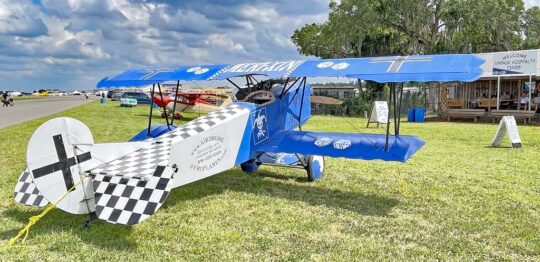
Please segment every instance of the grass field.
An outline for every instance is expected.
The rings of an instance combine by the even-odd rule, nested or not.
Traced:
[[[524,148],[518,149],[489,147],[497,126],[492,124],[430,122],[418,124],[402,123],[402,133],[419,135],[427,144],[406,164],[339,159],[327,159],[325,179],[310,184],[302,170],[270,167],[263,167],[257,175],[249,176],[237,169],[173,190],[163,207],[151,218],[136,226],[121,226],[99,221],[86,230],[80,227],[86,216],[71,215],[55,209],[33,226],[26,244],[10,247],[6,246],[7,240],[15,235],[26,223],[28,218],[43,210],[15,204],[11,193],[24,166],[26,144],[33,131],[46,120],[56,116],[72,116],[86,123],[92,131],[96,142],[125,141],[145,127],[147,107],[120,108],[116,102],[103,105],[94,102],[55,115],[0,130],[0,260],[49,260],[53,261],[104,260],[128,261],[137,260],[211,260],[215,261],[262,260],[523,260],[540,261],[540,127],[519,126]],[[382,133],[384,129],[365,129],[365,119],[347,119],[354,127],[342,118],[314,116],[305,129],[311,130],[354,132],[360,131]]]

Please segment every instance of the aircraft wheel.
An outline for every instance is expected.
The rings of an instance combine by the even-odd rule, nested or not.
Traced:
[[[165,118],[166,117],[166,113],[162,112],[161,114],[161,118]]]
[[[311,155],[306,158],[307,162],[306,171],[307,169],[308,179],[310,182],[313,181],[322,179],[322,178],[324,174],[324,164],[325,164],[323,156]]]
[[[179,113],[175,113],[177,114],[174,114],[174,118],[178,120],[184,117]]]
[[[253,173],[257,171],[260,164],[256,163],[258,162],[254,160],[250,160],[241,164],[241,170],[249,174],[249,173]]]

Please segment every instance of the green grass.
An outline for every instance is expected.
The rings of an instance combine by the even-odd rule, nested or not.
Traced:
[[[55,115],[0,130],[0,236],[0,260],[62,260],[66,261],[83,260],[227,260],[492,260],[540,260],[540,127],[518,126],[525,147],[518,149],[489,147],[497,126],[492,124],[430,122],[418,124],[402,122],[402,133],[419,135],[427,144],[406,164],[339,159],[327,159],[325,179],[309,184],[304,171],[295,169],[263,167],[257,175],[248,176],[237,169],[173,190],[163,207],[152,217],[139,225],[128,227],[98,221],[86,230],[80,227],[86,216],[71,215],[56,209],[32,227],[26,244],[6,247],[7,240],[15,235],[26,223],[28,218],[43,210],[15,204],[11,193],[24,166],[25,147],[33,131],[46,120],[58,116],[72,116],[86,123],[92,131],[96,142],[126,141],[135,133],[145,127],[147,107],[120,108],[116,102],[104,105],[94,102]],[[354,132],[383,132],[382,128],[365,128],[365,120],[314,116],[305,129],[312,130]]]

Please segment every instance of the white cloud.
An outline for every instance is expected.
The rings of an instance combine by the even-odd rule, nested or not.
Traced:
[[[132,0],[42,0],[40,5],[29,0],[17,1],[0,0],[0,75],[2,79],[0,90],[17,88],[31,90],[46,87],[73,89],[76,84],[77,89],[94,87],[101,78],[118,73],[129,68],[156,65],[188,65],[293,59],[300,58],[289,38],[294,30],[306,23],[319,22],[326,20],[328,0],[278,1],[271,4],[263,1],[236,1],[216,2],[208,0],[168,1],[164,0],[158,2]]]
[[[29,1],[16,2],[3,0],[0,3],[0,34],[27,36],[35,36],[42,35],[47,33],[47,29],[40,17],[39,10],[35,7],[31,6]]]
[[[245,51],[244,47],[240,44],[233,41],[229,35],[225,34],[210,34],[206,40],[205,41],[206,44],[210,47],[218,47],[226,49],[224,51],[242,52],[246,52]]]

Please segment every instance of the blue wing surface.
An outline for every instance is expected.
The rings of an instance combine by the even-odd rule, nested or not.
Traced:
[[[331,157],[340,157],[353,159],[395,161],[403,162],[407,161],[410,157],[424,145],[424,141],[415,136],[402,135],[398,136],[389,136],[388,149],[385,150],[386,135],[382,134],[363,134],[341,133],[316,132],[308,131],[285,131],[275,139],[259,150],[269,153],[296,153],[304,155],[319,155]]]

